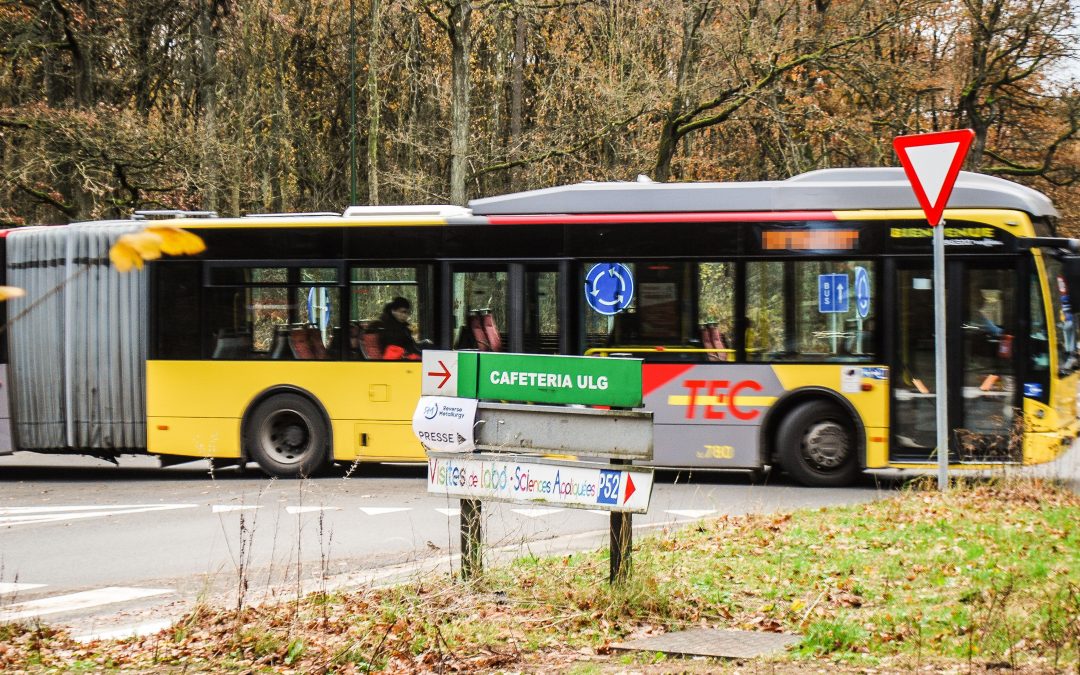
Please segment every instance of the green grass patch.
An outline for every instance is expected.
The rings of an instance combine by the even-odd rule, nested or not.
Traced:
[[[201,610],[161,636],[85,647],[32,627],[5,628],[0,669],[80,669],[90,662],[137,670],[152,667],[224,670],[407,670],[604,672],[630,664],[648,666],[664,655],[611,653],[612,642],[696,626],[803,634],[803,641],[781,658],[792,667],[818,667],[822,662],[899,669],[930,665],[947,669],[1019,667],[1076,671],[1080,657],[1080,498],[1041,481],[959,482],[946,494],[914,487],[871,504],[779,514],[720,518],[636,541],[631,579],[621,587],[608,587],[606,550],[551,558],[524,558],[467,584],[450,578],[431,578],[394,589],[314,596],[310,602],[235,612]]]

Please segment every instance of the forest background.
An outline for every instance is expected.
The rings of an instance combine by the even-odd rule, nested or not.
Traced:
[[[977,134],[965,168],[1021,182],[1050,194],[1062,213],[1063,232],[1080,235],[1080,97],[1077,16],[1067,0],[250,0],[0,0],[0,226],[129,216],[133,209],[206,209],[229,215],[257,212],[342,211],[345,204],[464,203],[470,198],[586,180],[766,180],[826,167],[897,165],[890,143],[896,135],[969,127]]]

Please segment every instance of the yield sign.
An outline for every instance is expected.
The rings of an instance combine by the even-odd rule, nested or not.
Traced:
[[[964,159],[974,137],[974,131],[970,129],[959,130],[898,137],[894,138],[893,145],[916,196],[931,226],[938,226]]]

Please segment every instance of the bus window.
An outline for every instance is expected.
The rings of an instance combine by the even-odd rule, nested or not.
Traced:
[[[452,302],[454,323],[458,326],[454,342],[454,349],[476,349],[482,351],[507,351],[506,329],[508,316],[507,301],[508,273],[501,267],[497,269],[473,271],[454,271],[452,279]]]
[[[874,333],[876,306],[871,292],[875,276],[875,264],[871,261],[796,261],[792,263],[795,278],[794,289],[795,311],[792,315],[793,338],[789,343],[793,358],[800,360],[857,361],[869,361],[874,358],[876,343]],[[846,290],[839,293],[846,299],[837,305],[837,309],[847,307],[842,311],[826,312],[822,306],[822,286],[826,275],[846,281]],[[857,293],[856,282],[863,286]],[[859,310],[860,300],[864,311]]]
[[[784,309],[784,262],[761,262],[755,261],[747,263],[746,299],[747,321],[745,340],[747,359],[751,361],[770,361],[785,352],[786,315]]]
[[[632,276],[633,296],[620,310],[612,314],[606,311],[605,302],[587,299],[585,321],[588,348],[625,347],[651,361],[734,361],[734,335],[735,263],[690,263],[655,260],[621,264]],[[582,270],[586,278],[597,263],[585,263]],[[608,286],[604,292],[610,295],[623,287]],[[623,297],[614,295],[608,301]]]
[[[335,357],[333,322],[338,313],[339,297],[336,268],[296,268],[223,265],[209,268],[206,314],[212,341],[209,350],[211,358],[234,360],[261,359],[326,359]]]
[[[207,296],[207,309],[208,327],[212,336],[210,356],[215,359],[241,360],[266,357],[270,354],[280,327],[289,324],[288,272],[286,268],[268,267],[224,266],[209,268],[209,286]]]
[[[605,313],[598,311],[586,301],[585,306],[585,315],[584,319],[586,338],[586,348],[602,348],[612,346],[638,346],[642,344],[636,308],[638,297],[636,293],[625,306],[614,314]],[[636,278],[637,264],[624,262],[623,264],[630,272],[632,277]],[[582,268],[582,277],[587,277],[588,272],[597,263],[585,263]]]
[[[559,294],[557,270],[530,269],[526,275],[526,284],[525,301],[526,306],[524,339],[523,344],[525,353],[534,353],[555,354],[559,353],[559,338],[561,331],[559,325]]]
[[[994,439],[969,440],[963,450],[983,454],[993,446],[995,451],[1006,448],[1013,422],[1015,399],[1015,362],[1013,356],[1013,345],[1016,332],[1016,291],[1015,270],[1010,269],[974,268],[965,269],[962,315],[964,319],[962,324],[964,373],[963,388],[963,425],[966,430],[984,434],[994,434]]]
[[[735,265],[731,263],[703,263],[698,266],[698,318],[702,347],[710,351],[706,358],[711,361],[734,361],[734,333]]]
[[[419,344],[432,333],[434,322],[431,284],[432,274],[430,265],[417,265],[398,267],[351,267],[349,273],[350,298],[349,303],[349,336],[346,354],[349,359],[383,360],[388,358],[385,343],[384,322],[389,321],[384,309],[396,298],[404,298],[409,305],[408,327],[415,341]]]
[[[300,268],[300,286],[298,296],[301,323],[316,327],[324,345],[329,350],[338,349],[340,345],[341,323],[341,314],[337,289],[325,284],[337,285],[338,279],[338,268]]]
[[[156,274],[151,305],[154,319],[151,334],[156,337],[151,345],[151,357],[159,359],[180,359],[185,360],[202,358],[199,318],[200,314],[199,297],[202,284],[202,269],[200,263],[188,261],[156,262]]]

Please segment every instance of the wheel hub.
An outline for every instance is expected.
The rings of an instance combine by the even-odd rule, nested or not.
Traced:
[[[835,469],[844,463],[848,457],[849,451],[849,444],[846,431],[840,424],[830,421],[823,421],[815,424],[808,428],[802,442],[802,451],[805,458],[811,463],[821,469]]]
[[[282,435],[284,442],[291,447],[298,447],[305,443],[305,431],[299,425],[288,425],[285,429]]]
[[[263,447],[273,455],[276,461],[286,464],[294,464],[301,461],[310,449],[311,441],[311,430],[307,419],[298,412],[291,410],[281,410],[270,416],[261,427],[260,440]]]

